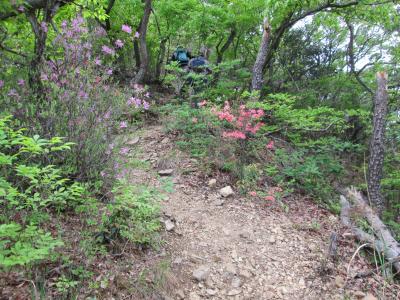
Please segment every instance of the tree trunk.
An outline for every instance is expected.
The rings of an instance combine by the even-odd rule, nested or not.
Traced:
[[[160,43],[160,49],[157,62],[155,73],[155,80],[158,82],[161,74],[161,71],[165,56],[166,52],[166,44],[168,40],[168,38],[163,38]]]
[[[268,53],[270,38],[271,29],[267,18],[265,17],[263,27],[263,33],[261,42],[257,56],[256,60],[253,67],[252,82],[251,87],[253,91],[259,91],[262,89],[263,81],[263,73]]]
[[[220,43],[218,44],[216,48],[217,54],[217,58],[216,63],[217,65],[221,63],[223,59],[223,56],[226,51],[230,46],[234,40],[234,39],[236,35],[236,29],[233,27],[231,30],[229,35],[228,38],[220,50],[219,47]]]
[[[133,42],[134,49],[135,63],[136,68],[139,70],[141,62],[140,57],[140,52],[138,39],[135,38]],[[138,27],[137,27],[136,31],[139,32],[141,27],[142,21],[143,20],[141,20]]]
[[[52,20],[53,16],[59,7],[60,4],[54,0],[48,0],[43,8],[43,20],[39,23],[35,9],[28,10],[26,13],[27,18],[31,25],[32,30],[35,38],[34,43],[34,53],[33,57],[30,62],[29,79],[29,83],[34,93],[38,97],[43,97],[43,87],[40,76],[40,68],[42,64],[46,46],[47,35],[48,27]]]
[[[385,72],[377,72],[377,90],[374,99],[373,122],[373,131],[370,143],[370,154],[368,168],[368,191],[371,203],[374,207],[375,205],[380,215],[385,207],[384,199],[381,193],[381,181],[383,174],[384,150],[385,127],[386,123],[386,118],[388,110],[387,75]]]
[[[143,83],[147,80],[149,63],[149,57],[147,45],[146,41],[147,29],[152,8],[151,9],[152,0],[143,0],[145,4],[144,10],[144,14],[141,21],[139,32],[139,43],[140,63],[139,70],[134,79],[135,83]]]

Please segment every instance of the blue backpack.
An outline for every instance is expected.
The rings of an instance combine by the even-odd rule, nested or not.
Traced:
[[[180,49],[176,51],[176,57],[178,61],[182,63],[182,62],[187,63],[189,60],[189,58],[186,50],[182,49]]]

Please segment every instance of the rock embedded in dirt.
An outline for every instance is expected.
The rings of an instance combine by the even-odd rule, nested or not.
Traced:
[[[170,142],[170,139],[168,137],[164,138],[161,142],[161,144],[166,144]]]
[[[353,294],[357,299],[366,297],[366,294],[364,292],[360,291],[355,291]]]
[[[227,265],[226,263],[225,270],[228,274],[236,275],[237,273],[236,265],[235,267],[233,264],[229,263]]]
[[[201,297],[195,292],[191,292],[189,295],[189,300],[201,300]]]
[[[344,279],[340,276],[336,276],[335,279],[335,284],[337,288],[343,288],[345,284],[345,283]]]
[[[215,296],[217,294],[217,290],[211,289],[207,289],[206,291],[207,295],[211,296]]]
[[[231,196],[234,195],[234,192],[231,186],[227,186],[219,190],[219,192],[221,196],[226,198]]]
[[[194,270],[192,274],[193,278],[200,282],[201,281],[205,281],[208,277],[210,273],[210,269],[208,266],[204,265],[203,265]]]
[[[175,226],[175,224],[170,220],[166,220],[164,223],[166,231],[170,231],[174,230]]]
[[[242,283],[241,279],[240,278],[235,276],[232,280],[231,285],[233,288],[237,288],[241,287]]]
[[[231,289],[233,290],[229,290],[226,295],[229,296],[234,296],[239,295],[242,291],[239,289]]]
[[[275,295],[273,292],[269,291],[268,291],[263,294],[263,298],[261,299],[270,300],[268,299],[272,299],[276,296]]]
[[[223,205],[225,201],[222,199],[218,199],[213,202],[212,203],[213,206],[222,206]]]
[[[164,169],[166,170],[162,170],[158,171],[158,174],[161,176],[171,176],[173,174],[174,170],[172,169]]]
[[[251,278],[252,276],[252,275],[249,271],[245,269],[241,269],[239,272],[239,275],[245,278]]]
[[[183,300],[185,298],[185,294],[183,290],[177,290],[176,293],[176,297],[177,295],[178,299]]]
[[[368,294],[362,299],[365,300],[377,300],[379,299],[374,296],[375,295],[369,294]]]
[[[138,143],[140,139],[138,136],[136,137],[135,137],[129,141],[128,140],[127,145],[132,146]]]
[[[217,181],[216,179],[210,179],[208,183],[209,188],[210,187],[214,187],[216,185]]]

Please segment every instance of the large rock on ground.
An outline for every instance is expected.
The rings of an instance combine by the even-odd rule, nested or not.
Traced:
[[[227,186],[219,190],[219,192],[221,196],[226,198],[227,197],[234,195],[234,192],[231,186]]]

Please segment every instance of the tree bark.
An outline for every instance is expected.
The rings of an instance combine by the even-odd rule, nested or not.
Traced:
[[[236,34],[236,29],[234,26],[231,30],[229,35],[226,41],[222,47],[221,46],[221,50],[219,47],[220,43],[218,44],[216,48],[217,54],[217,58],[216,63],[217,65],[221,63],[223,59],[223,55],[233,42],[235,38]]]
[[[134,49],[135,65],[137,68],[139,70],[141,62],[140,55],[140,51],[138,39],[135,38],[133,42]],[[141,20],[136,30],[138,32],[140,31],[142,20]]]
[[[152,9],[151,4],[152,6],[152,0],[143,0],[145,4],[143,18],[142,16],[139,32],[139,42],[140,64],[139,69],[134,79],[135,83],[143,83],[147,80],[149,64],[149,57],[146,39],[148,25],[150,16]]]
[[[43,86],[40,77],[40,68],[43,62],[43,59],[46,46],[47,34],[48,28],[50,24],[55,13],[60,5],[58,1],[52,0],[48,0],[45,7],[33,9],[26,11],[27,18],[30,23],[35,37],[34,44],[34,53],[33,57],[30,62],[29,79],[29,83],[36,96],[41,97],[43,90]],[[36,9],[43,9],[43,14],[44,14],[42,22],[39,23],[36,13]],[[37,1],[38,3],[41,1]]]
[[[166,44],[168,40],[168,38],[162,38],[160,44],[160,48],[157,62],[155,72],[155,80],[158,81],[159,81],[161,73],[161,71],[165,56],[166,52]]]
[[[373,121],[373,131],[370,143],[370,154],[368,168],[368,174],[367,178],[368,184],[368,191],[371,203],[375,206],[381,215],[385,205],[384,199],[381,193],[381,181],[383,174],[384,150],[384,144],[386,120],[388,109],[388,101],[387,82],[388,78],[386,72],[378,72],[376,76],[377,78],[377,90],[374,98]]]
[[[272,64],[275,53],[278,49],[283,35],[294,25],[299,21],[307,17],[322,11],[343,9],[358,5],[360,4],[360,1],[356,0],[344,4],[338,3],[333,3],[333,1],[327,1],[319,6],[304,11],[300,13],[296,13],[296,8],[293,10],[288,12],[286,16],[275,30],[271,31],[270,27],[267,20],[264,20],[264,27],[262,41],[258,52],[257,59],[253,67],[252,90],[261,90],[263,83],[263,73],[270,68]]]
[[[54,2],[53,4],[56,6],[60,7],[69,3],[73,2],[75,0],[59,0],[55,1],[41,0],[27,0],[23,1],[22,5],[25,9],[25,11],[35,11],[40,9],[44,9],[49,6],[49,2]],[[14,17],[23,12],[24,11],[20,10],[15,9],[14,11],[4,12],[0,12],[0,20],[5,20],[9,18]]]
[[[262,89],[264,68],[266,61],[268,53],[269,46],[270,40],[271,28],[269,22],[265,17],[263,27],[263,33],[261,43],[258,52],[256,60],[253,67],[252,79],[252,83],[251,87],[253,91],[259,91]]]

